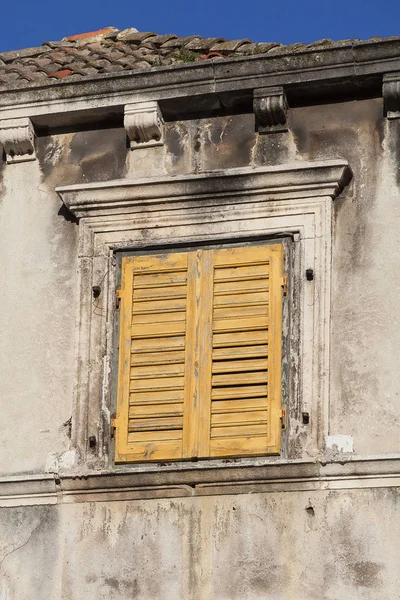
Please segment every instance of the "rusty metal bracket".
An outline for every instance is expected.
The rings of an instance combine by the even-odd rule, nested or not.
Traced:
[[[288,293],[288,278],[287,276],[283,276],[281,280],[281,284],[283,291],[283,295],[286,297]]]
[[[281,410],[281,414],[280,418],[281,424],[281,429],[284,431],[286,431],[287,427],[287,415],[286,406],[284,405]]]
[[[122,292],[121,289],[117,289],[116,292],[116,309],[118,310],[120,309],[120,305],[122,296]]]

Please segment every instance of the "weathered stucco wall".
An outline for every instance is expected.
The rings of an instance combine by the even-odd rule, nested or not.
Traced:
[[[335,201],[335,216],[333,258],[332,334],[331,377],[331,425],[333,433],[344,433],[353,436],[356,451],[361,454],[398,452],[399,443],[400,405],[398,359],[400,348],[400,339],[397,316],[400,281],[398,275],[400,233],[398,225],[400,216],[397,149],[399,142],[397,122],[389,122],[383,118],[383,105],[381,100],[364,101],[303,108],[293,112],[293,130],[301,157],[309,159],[340,157],[348,159],[354,174],[351,186],[342,197]]]
[[[10,600],[54,599],[67,600],[214,600],[368,600],[397,598],[400,581],[398,566],[400,555],[398,541],[400,530],[398,515],[400,498],[397,490],[380,489],[310,493],[280,493],[170,500],[149,500],[133,502],[86,503],[75,505],[15,508],[4,509],[0,514],[0,598]]]
[[[33,161],[1,168],[0,228],[0,305],[0,374],[1,417],[0,422],[0,474],[44,471],[49,453],[66,451],[69,445],[67,420],[71,417],[74,361],[74,338],[76,303],[76,270],[77,258],[76,243],[77,225],[67,219],[54,192],[43,183],[38,164]]]
[[[123,127],[39,137],[37,144],[38,161],[11,165],[0,164],[0,332],[0,402],[0,476],[43,472],[56,464],[56,458],[70,448],[69,430],[75,374],[75,332],[77,301],[77,224],[54,191],[57,186],[83,182],[167,174],[174,175],[254,165],[281,164],[298,160],[347,159],[353,171],[353,181],[334,205],[330,423],[331,433],[352,436],[357,455],[398,453],[400,413],[400,372],[397,365],[400,352],[400,331],[398,326],[400,238],[399,122],[384,120],[381,98],[290,109],[288,133],[260,136],[255,133],[253,113],[167,123],[165,146],[129,152]],[[6,508],[0,509],[0,600],[142,599],[147,600],[231,600],[288,599],[299,600],[396,599],[399,587],[399,489],[372,489],[254,494],[195,498],[71,504]]]

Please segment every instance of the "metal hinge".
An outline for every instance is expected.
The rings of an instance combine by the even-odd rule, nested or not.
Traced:
[[[288,278],[285,274],[285,276],[283,276],[281,280],[281,284],[283,291],[283,295],[286,297],[288,293]]]
[[[116,309],[118,310],[120,309],[120,305],[122,296],[122,292],[121,289],[117,289],[116,292]]]
[[[283,406],[281,410],[281,414],[280,418],[281,424],[281,429],[285,431],[287,428],[287,417],[286,406]]]
[[[117,425],[117,419],[116,417],[112,417],[111,420],[111,438],[115,438],[115,433]]]

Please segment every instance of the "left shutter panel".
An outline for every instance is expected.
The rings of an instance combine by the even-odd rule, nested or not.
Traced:
[[[128,462],[152,460],[174,460],[182,458],[183,435],[183,418],[186,380],[185,367],[186,325],[187,321],[188,253],[166,254],[126,257],[122,261],[119,374],[118,399],[116,426],[116,462]]]

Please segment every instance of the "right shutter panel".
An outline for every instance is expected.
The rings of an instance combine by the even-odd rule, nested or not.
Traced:
[[[282,245],[271,245],[215,250],[214,255],[214,268],[212,340],[211,424],[210,433],[210,457],[271,454],[279,452],[280,441],[279,412],[280,405],[281,351],[281,303]]]

